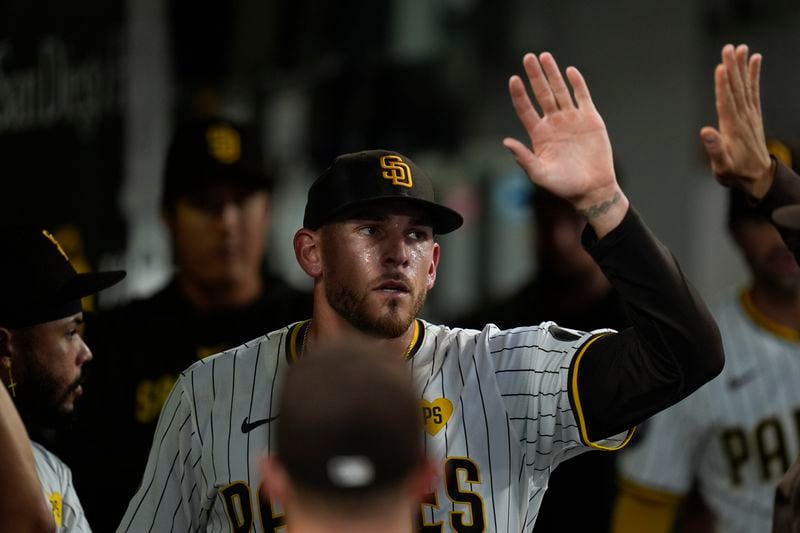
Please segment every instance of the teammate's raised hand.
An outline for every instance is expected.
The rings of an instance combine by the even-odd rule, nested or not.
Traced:
[[[541,114],[534,108],[522,79],[515,75],[509,79],[509,89],[514,108],[530,139],[531,148],[513,138],[506,138],[503,142],[534,183],[569,201],[584,214],[600,236],[617,225],[627,210],[628,202],[616,182],[610,141],[602,118],[595,108],[585,81],[579,71],[573,67],[566,68],[566,75],[574,91],[575,102],[552,54],[545,52],[538,57],[531,53],[524,55],[523,64],[535,98],[541,110]]]
[[[760,69],[762,58],[760,54],[754,54],[748,58],[748,48],[745,44],[735,47],[729,44],[722,48],[722,63],[716,67],[714,75],[718,129],[708,126],[701,128],[700,135],[711,161],[712,169],[721,184],[739,188],[754,197],[761,198],[765,195],[772,183],[773,171],[766,143],[760,101]]]

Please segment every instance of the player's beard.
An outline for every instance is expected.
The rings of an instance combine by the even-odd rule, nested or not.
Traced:
[[[390,299],[385,307],[377,314],[370,312],[369,305],[370,290],[359,291],[346,283],[338,281],[333,277],[329,277],[325,287],[326,297],[331,307],[351,325],[364,332],[382,338],[394,338],[398,337],[406,332],[424,305],[427,292],[425,287],[417,293],[411,293],[411,303],[410,310],[405,314],[398,298]],[[406,278],[403,278],[407,286],[411,287]]]
[[[794,300],[800,292],[800,272],[795,268],[789,270],[776,266],[787,262],[788,253],[784,246],[777,246],[757,262],[753,259],[748,259],[754,278],[760,282],[761,286],[768,290],[778,299]]]
[[[34,362],[27,370],[24,382],[18,385],[17,390],[16,404],[25,421],[41,427],[52,428],[62,427],[69,424],[73,419],[74,406],[67,407],[67,399],[84,380],[82,375],[65,387],[44,367]]]

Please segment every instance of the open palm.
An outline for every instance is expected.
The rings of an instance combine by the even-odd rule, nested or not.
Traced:
[[[526,54],[523,63],[535,97],[542,111],[541,116],[532,104],[522,80],[516,75],[509,80],[509,88],[514,108],[531,141],[531,149],[515,139],[505,139],[504,143],[533,182],[570,201],[577,207],[590,204],[616,187],[611,146],[603,120],[593,105],[586,83],[577,69],[570,67],[566,72],[575,94],[576,106],[553,58],[549,53],[542,53],[539,59],[533,54]]]
[[[722,61],[716,68],[714,73],[716,102],[719,124],[719,129],[709,126],[702,127],[700,134],[711,162],[713,172],[722,185],[736,187],[757,198],[762,198],[771,184],[771,162],[766,142],[760,100],[760,69],[762,58],[760,54],[754,54],[748,58],[749,50],[746,45],[733,46],[729,44],[722,48]]]

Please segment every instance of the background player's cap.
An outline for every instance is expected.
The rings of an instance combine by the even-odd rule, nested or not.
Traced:
[[[775,209],[772,214],[773,221],[778,225],[786,228],[796,230],[800,229],[800,204],[791,204]]]
[[[264,160],[256,131],[251,127],[218,117],[185,121],[177,127],[169,148],[164,173],[162,197],[162,208],[169,208],[180,196],[202,190],[210,186],[221,183],[237,183],[255,190],[270,190],[272,185],[271,177],[265,172]]]
[[[430,215],[435,234],[451,233],[462,225],[463,219],[460,214],[436,201],[433,183],[427,175],[407,157],[396,152],[384,150],[369,150],[339,156],[315,181],[310,188],[304,216],[304,227],[314,230],[351,210],[372,202],[401,199],[417,205]]]
[[[317,492],[358,495],[402,482],[425,460],[419,436],[422,426],[421,413],[406,366],[402,360],[382,353],[368,353],[352,348],[316,352],[295,362],[288,372],[281,396],[281,405],[277,431],[278,435],[277,457],[294,483],[303,488]]]
[[[13,328],[26,327],[70,316],[81,311],[80,298],[93,294],[116,283],[125,277],[125,271],[77,273],[60,245],[50,233],[41,228],[11,226],[0,229],[0,247],[3,251],[3,259],[0,263],[0,282],[2,286],[0,300],[0,326]]]

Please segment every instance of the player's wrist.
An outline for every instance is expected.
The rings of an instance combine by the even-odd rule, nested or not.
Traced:
[[[777,171],[777,159],[773,156],[769,156],[769,164],[762,167],[761,171],[757,173],[757,175],[749,192],[751,196],[759,200],[763,199],[771,188]]]
[[[582,202],[576,206],[576,210],[585,217],[587,221],[592,227],[599,239],[611,231],[620,223],[627,213],[630,203],[626,196],[615,182],[613,186],[603,191],[599,191],[592,195],[593,197]]]

